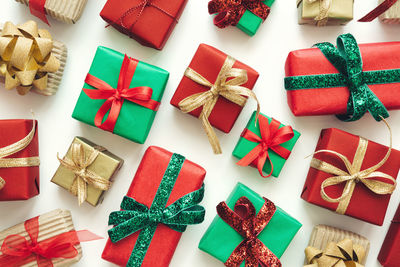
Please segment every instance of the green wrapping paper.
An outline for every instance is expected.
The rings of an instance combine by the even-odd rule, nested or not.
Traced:
[[[124,101],[123,105],[114,129],[114,133],[138,143],[144,143],[148,135],[157,112],[129,101]],[[124,58],[123,54],[108,48],[100,46],[98,48],[89,71],[90,74],[104,81],[114,88],[117,87],[121,66]],[[153,91],[151,99],[160,102],[162,98],[169,76],[169,72],[155,66],[139,61],[138,65],[130,85],[130,88],[141,86],[151,87]],[[104,99],[97,100],[89,98],[83,90],[80,95],[73,113],[71,117],[95,127],[94,119],[99,109],[106,100]],[[96,89],[85,83],[84,89]]]
[[[248,10],[246,10],[242,17],[236,26],[241,30],[247,34],[251,36],[255,35],[263,21],[262,19],[254,14]],[[276,0],[266,0],[262,2],[271,8],[272,6],[275,1]]]
[[[241,136],[235,148],[232,153],[236,158],[241,159],[246,156],[249,152],[259,145],[259,143],[252,142],[242,137]],[[268,152],[274,168],[271,176],[278,177],[283,167],[286,162],[287,161],[269,148]],[[259,124],[255,125],[256,113],[254,111],[246,127],[246,128],[257,135],[257,136],[261,137],[260,129]],[[280,145],[281,146],[291,151],[295,145],[301,134],[297,131],[293,129],[294,137],[290,140]],[[271,165],[268,159],[263,168],[263,172],[269,174],[271,171]],[[261,113],[260,112],[260,116],[267,117],[269,122],[271,122],[271,118]],[[286,125],[280,124],[280,128]]]
[[[217,215],[202,238],[199,244],[199,248],[215,257],[219,260],[225,263],[235,249],[243,240],[240,234],[237,232],[226,223]],[[271,220],[258,237],[278,258],[280,258],[302,225],[297,220],[293,218],[284,211],[278,207],[276,207],[276,211]],[[240,197],[245,196],[253,203],[258,213],[265,201],[262,197],[241,183],[238,183],[229,197],[226,202],[229,207],[233,210],[235,204]],[[243,262],[241,266],[245,266]]]

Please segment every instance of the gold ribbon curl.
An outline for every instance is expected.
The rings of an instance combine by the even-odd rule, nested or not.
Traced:
[[[390,127],[386,121],[382,118],[390,133],[390,146],[384,158],[377,164],[365,170],[360,170],[366,153],[369,141],[359,136],[359,143],[352,163],[347,157],[337,152],[330,150],[320,150],[315,152],[314,154],[325,153],[329,153],[336,156],[345,164],[347,171],[344,171],[326,162],[313,158],[311,162],[311,167],[324,172],[335,175],[335,176],[327,178],[321,185],[321,197],[326,201],[333,203],[339,203],[336,212],[340,214],[345,214],[346,211],[351,199],[357,183],[361,182],[370,190],[376,194],[383,195],[392,194],[396,187],[397,183],[395,179],[391,176],[382,172],[376,171],[385,164],[391,154],[392,146],[392,132]],[[325,190],[328,187],[337,185],[346,182],[344,190],[341,196],[337,198],[333,198],[329,197]],[[389,181],[388,182],[384,182],[373,179],[375,178],[383,178]]]
[[[61,165],[74,173],[75,177],[72,186],[71,184],[70,192],[78,197],[78,202],[80,206],[87,198],[87,188],[89,184],[100,190],[105,191],[109,190],[111,186],[111,182],[109,180],[105,179],[92,171],[88,170],[87,168],[94,163],[100,152],[106,150],[101,147],[97,147],[88,155],[86,155],[83,147],[81,144],[73,143],[71,149],[71,158],[65,156],[63,160],[57,155],[59,161]]]
[[[324,251],[322,251],[314,247],[307,247],[305,250],[306,257],[308,265],[303,266],[305,267],[365,267],[361,263],[363,262],[366,254],[366,250],[362,246],[357,244],[353,244],[353,241],[350,239],[345,239],[337,243],[331,242],[327,246]]]
[[[28,93],[33,86],[40,90],[46,89],[48,81],[48,73],[56,72],[60,67],[60,62],[52,52],[53,46],[53,41],[49,31],[42,29],[38,29],[37,23],[33,21],[27,21],[26,23],[17,26],[10,22],[6,22],[1,32],[0,41],[0,76],[5,77],[5,88],[8,90],[16,88],[20,95],[24,95]]]
[[[242,86],[244,84],[248,81],[247,71],[243,69],[233,68],[233,65],[236,60],[228,55],[218,75],[214,84],[210,82],[200,74],[191,68],[187,68],[184,75],[193,81],[197,83],[210,88],[208,91],[194,94],[180,101],[179,107],[183,113],[188,113],[202,106],[200,117],[204,129],[215,154],[221,154],[222,152],[219,141],[208,119],[220,95],[221,96],[234,103],[242,107],[244,106],[247,100],[246,97],[250,97],[256,100],[257,104],[257,119],[260,111],[260,104],[254,92],[247,88]]]
[[[0,168],[30,167],[37,166],[41,165],[39,157],[13,158],[6,158],[23,150],[30,144],[33,139],[35,135],[36,129],[36,123],[37,122],[33,121],[33,125],[31,131],[22,139],[6,147],[0,148]],[[3,189],[6,184],[5,180],[0,176],[0,190]]]

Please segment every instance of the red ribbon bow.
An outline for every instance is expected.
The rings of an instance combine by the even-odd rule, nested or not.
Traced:
[[[214,24],[220,28],[224,28],[230,25],[236,26],[247,9],[254,14],[259,17],[264,21],[268,16],[270,12],[270,7],[264,4],[262,0],[211,0],[208,5],[209,14],[218,14],[214,19]]]
[[[264,267],[281,267],[282,265],[279,260],[257,237],[269,223],[276,210],[274,203],[264,197],[265,202],[258,214],[256,215],[255,207],[247,197],[241,197],[235,204],[233,212],[224,201],[217,206],[217,212],[221,219],[223,220],[241,235],[244,239],[235,249],[225,263],[225,266],[232,267],[239,267],[244,260],[245,262],[245,267],[255,267],[259,266]]]
[[[95,117],[95,125],[100,128],[107,131],[113,132],[123,104],[124,100],[127,100],[152,110],[157,111],[160,103],[151,99],[153,91],[151,87],[143,86],[133,88],[129,88],[131,82],[138,64],[138,61],[125,55],[121,68],[119,76],[118,84],[116,89],[105,82],[89,74],[88,73],[85,82],[91,86],[96,87],[97,89],[82,89],[91,99],[107,99],[98,111]],[[103,123],[103,121],[108,111],[109,113],[107,118]]]
[[[381,15],[393,6],[398,0],[387,0],[383,2],[377,7],[369,13],[359,20],[359,22],[370,22],[372,21]]]
[[[40,242],[38,242],[39,230],[39,217],[36,217],[25,222],[24,225],[31,241],[20,235],[11,235],[6,237],[1,247],[0,266],[21,266],[35,260],[35,257],[39,267],[53,267],[52,259],[57,258],[70,259],[75,258],[78,254],[78,250],[74,247],[82,242],[103,239],[87,230],[79,231],[72,231],[64,233]]]
[[[290,140],[294,137],[294,133],[292,128],[290,126],[286,126],[279,128],[280,122],[274,119],[273,118],[269,124],[268,118],[263,116],[259,116],[259,126],[261,134],[261,139],[259,136],[247,129],[242,133],[242,137],[252,142],[260,143],[236,164],[242,166],[248,166],[253,163],[257,167],[260,174],[264,179],[271,176],[273,172],[273,164],[269,156],[268,149],[272,150],[284,159],[288,159],[291,153],[291,151],[281,146],[280,145]],[[263,175],[263,168],[268,158],[271,166],[271,171],[267,176]]]
[[[50,25],[46,16],[46,12],[45,8],[46,0],[29,0],[29,6],[31,14],[35,16],[50,26]]]

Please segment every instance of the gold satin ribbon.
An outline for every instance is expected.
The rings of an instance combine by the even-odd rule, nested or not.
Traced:
[[[37,122],[33,121],[33,126],[30,132],[22,139],[6,147],[0,148],[0,168],[28,167],[39,166],[40,162],[39,157],[15,158],[6,158],[12,155],[23,150],[30,144],[33,139],[35,135],[36,129],[36,123]],[[4,179],[0,176],[0,190],[4,187],[6,183]]]
[[[52,38],[49,32],[43,29],[38,29],[37,23],[33,21],[29,21],[21,25],[16,26],[11,22],[6,22],[1,32],[0,41],[0,76],[5,77],[5,86],[7,90],[17,88],[18,94],[25,95],[34,86],[40,90],[47,89],[48,73],[56,72],[60,67],[60,62],[52,52],[53,46]]]
[[[326,26],[327,22],[328,22],[329,12],[331,8],[332,4],[332,0],[306,0],[308,3],[312,4],[317,2],[318,1],[319,3],[319,13],[314,19],[319,27],[322,26]]]
[[[366,250],[362,246],[357,244],[353,244],[353,241],[350,239],[345,239],[337,243],[331,242],[327,245],[324,251],[322,251],[314,247],[307,247],[305,250],[306,257],[308,265],[303,266],[305,267],[365,267],[361,263],[363,262],[366,254]]]
[[[94,187],[103,191],[109,190],[111,186],[111,182],[108,180],[87,169],[96,159],[101,151],[103,151],[106,149],[100,147],[96,147],[89,155],[85,155],[84,147],[81,144],[73,143],[71,149],[71,158],[65,156],[63,160],[57,156],[59,161],[61,165],[71,171],[75,174],[75,178],[71,187],[70,192],[78,197],[78,202],[80,206],[87,198],[87,189],[88,185],[92,185]]]
[[[347,171],[344,171],[326,162],[313,158],[311,162],[311,167],[324,172],[335,175],[335,176],[327,178],[321,185],[321,197],[326,201],[333,203],[339,203],[336,212],[340,214],[345,214],[358,181],[362,183],[370,190],[376,194],[383,195],[388,194],[392,194],[396,187],[397,182],[393,177],[382,172],[377,171],[381,166],[385,164],[391,154],[392,146],[392,132],[390,127],[387,122],[384,119],[382,120],[388,128],[390,133],[390,145],[388,151],[382,160],[377,164],[365,170],[360,170],[364,159],[368,144],[368,140],[360,137],[358,146],[352,164],[347,157],[337,152],[330,150],[320,150],[313,154],[325,153],[329,153],[336,156],[345,164]],[[346,183],[344,190],[341,196],[337,198],[332,198],[328,196],[325,190],[327,187],[337,185],[342,183]],[[383,178],[389,181],[388,183],[376,180],[372,178]]]
[[[218,75],[214,84],[210,82],[200,74],[188,67],[185,72],[185,76],[197,83],[210,88],[208,91],[194,94],[180,101],[179,106],[184,113],[188,113],[202,106],[202,111],[199,117],[201,119],[203,127],[206,132],[207,136],[215,154],[221,154],[222,152],[219,141],[208,119],[220,95],[221,96],[234,103],[240,106],[244,106],[247,100],[244,96],[251,97],[257,101],[257,119],[260,111],[260,106],[257,98],[254,92],[247,88],[242,86],[244,84],[248,81],[247,71],[243,69],[233,68],[233,65],[236,60],[228,55]]]

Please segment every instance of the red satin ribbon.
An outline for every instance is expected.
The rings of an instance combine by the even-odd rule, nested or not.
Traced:
[[[20,266],[36,260],[39,267],[53,267],[52,259],[57,258],[69,259],[74,258],[78,255],[78,250],[74,247],[82,242],[103,239],[87,230],[79,231],[72,231],[64,233],[40,242],[38,242],[39,230],[39,217],[36,217],[25,222],[24,225],[31,241],[20,235],[11,235],[6,237],[1,247],[0,266]]]
[[[357,21],[362,22],[371,22],[385,12],[395,4],[398,0],[387,0],[383,2],[377,7],[365,16],[359,20]]]
[[[151,99],[153,91],[151,87],[142,86],[133,88],[129,88],[131,82],[135,72],[138,62],[138,61],[125,55],[121,68],[119,76],[118,84],[116,89],[105,82],[89,74],[88,74],[84,82],[98,89],[82,89],[91,99],[107,99],[98,111],[95,117],[95,125],[100,128],[107,131],[113,132],[123,104],[124,100],[127,100],[152,110],[157,111],[160,103]],[[108,111],[109,113],[107,118],[103,123],[103,121]]]
[[[292,128],[290,126],[286,126],[279,128],[280,122],[274,119],[272,119],[270,124],[267,118],[263,116],[259,116],[259,126],[261,134],[261,137],[247,129],[242,133],[242,137],[252,142],[260,143],[236,164],[242,166],[248,166],[252,164],[256,166],[260,174],[263,178],[267,178],[271,176],[273,172],[273,164],[270,158],[268,151],[269,149],[273,151],[283,158],[287,160],[291,153],[291,151],[281,146],[280,145],[290,140],[294,137],[294,133]],[[268,158],[271,166],[271,171],[267,176],[263,175],[263,168]]]
[[[31,14],[32,14],[37,17],[44,22],[50,26],[50,25],[47,19],[46,14],[45,6],[46,0],[29,0],[29,6]]]
[[[270,12],[270,7],[264,4],[262,0],[211,0],[208,5],[209,14],[218,14],[214,19],[214,24],[220,28],[224,28],[230,25],[236,26],[247,9],[254,14],[259,17],[264,21],[268,16]]]
[[[282,265],[278,258],[269,250],[267,246],[262,243],[257,237],[269,223],[276,210],[274,203],[264,197],[265,202],[258,214],[257,214],[254,206],[247,197],[241,197],[235,204],[233,212],[224,201],[217,206],[217,212],[221,219],[223,220],[243,237],[244,239],[235,249],[225,263],[225,266],[232,267],[239,267],[245,260],[245,267],[251,267],[259,266],[264,267],[281,267]]]

